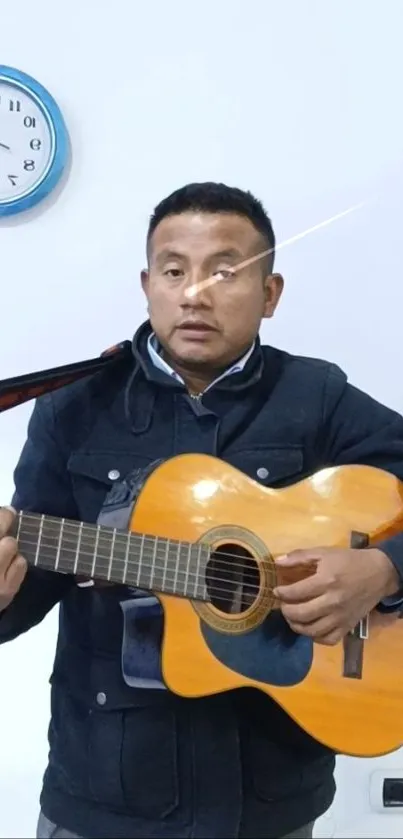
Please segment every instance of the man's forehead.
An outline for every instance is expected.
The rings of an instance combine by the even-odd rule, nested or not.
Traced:
[[[150,242],[151,250],[155,256],[163,251],[170,251],[174,253],[183,253],[195,248],[213,252],[227,252],[234,255],[240,254],[247,245],[255,245],[261,240],[261,236],[249,220],[245,217],[230,213],[188,213],[169,216],[162,220],[153,233]]]

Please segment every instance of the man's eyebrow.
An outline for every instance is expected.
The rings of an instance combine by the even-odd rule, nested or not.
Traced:
[[[242,258],[243,254],[236,248],[226,248],[211,254],[208,258],[208,262],[212,262],[221,259],[233,259],[238,260]],[[158,265],[170,259],[175,260],[183,260],[187,259],[186,255],[177,250],[169,248],[165,248],[155,255],[155,260]]]
[[[233,259],[239,259],[242,257],[242,253],[238,249],[234,248],[226,248],[211,255],[210,260],[219,259],[229,258]]]
[[[169,259],[173,259],[180,260],[186,258],[184,254],[182,254],[178,251],[172,250],[174,249],[165,248],[157,254],[155,258],[158,263],[165,261]]]

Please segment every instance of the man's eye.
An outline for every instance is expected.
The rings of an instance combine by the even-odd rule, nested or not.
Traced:
[[[228,268],[224,269],[220,269],[214,272],[214,277],[218,280],[223,280],[232,279],[235,275],[235,270],[231,268]]]
[[[164,271],[164,275],[175,279],[180,277],[183,273],[181,269],[173,268],[171,268]]]

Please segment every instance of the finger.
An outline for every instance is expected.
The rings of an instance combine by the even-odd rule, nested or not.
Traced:
[[[6,536],[1,539],[0,548],[0,575],[5,576],[18,553],[18,545],[16,540],[10,536]]]
[[[9,568],[5,576],[5,582],[9,593],[13,595],[18,591],[25,577],[27,570],[27,562],[19,553],[14,559]]]
[[[324,618],[328,617],[332,609],[327,593],[305,603],[286,603],[281,605],[281,610],[283,615],[287,621],[302,624],[309,624]]]
[[[16,515],[16,511],[11,507],[0,507],[0,538],[4,537],[5,535],[9,533],[12,527],[15,520]]]
[[[305,579],[286,585],[276,586],[273,590],[274,596],[284,603],[301,603],[305,601],[311,600],[325,593],[328,586],[325,579],[322,578],[320,574],[315,574]]]
[[[288,622],[290,627],[296,634],[311,638],[313,640],[318,643],[324,643],[324,639],[331,639],[332,643],[336,643],[342,639],[346,633],[343,627],[339,626],[331,617],[315,621],[309,624],[304,624],[297,622]]]
[[[335,646],[343,640],[344,634],[339,630],[334,630],[331,632],[323,635],[319,634],[315,636],[310,636],[313,643],[320,645],[329,646]],[[299,635],[303,635],[308,636],[308,634],[305,630],[301,631],[296,628],[290,627]]]
[[[315,639],[315,643],[322,645],[330,646],[334,646],[342,641],[345,633],[340,630],[336,630],[324,636],[320,636]]]
[[[297,549],[292,551],[287,554],[282,555],[275,558],[275,564],[284,567],[289,567],[301,564],[310,564],[320,559],[321,557],[321,549],[317,548],[311,549]]]

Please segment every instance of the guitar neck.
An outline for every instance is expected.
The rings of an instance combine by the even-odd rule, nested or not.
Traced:
[[[189,543],[148,535],[122,531],[107,527],[23,512],[17,514],[17,539],[20,551],[30,565],[55,572],[80,576],[188,598],[206,601],[208,597],[205,583],[207,562],[210,556],[210,549],[201,543]]]

